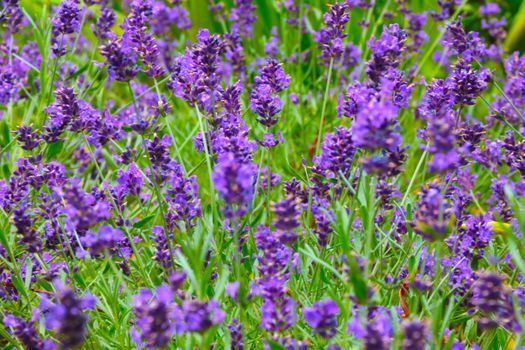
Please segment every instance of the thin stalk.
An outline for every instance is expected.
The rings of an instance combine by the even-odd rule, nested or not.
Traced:
[[[209,141],[203,121],[203,118],[197,105],[196,104],[195,108],[198,120],[200,130],[202,138],[203,146],[206,156],[206,160],[208,171],[210,186],[210,195],[213,208],[215,205],[214,186],[212,176],[213,170],[212,172],[211,154],[210,156],[208,145],[210,145],[208,141]]]
[[[321,117],[318,134],[317,139],[316,150],[315,154],[318,156],[321,143],[321,139],[323,128],[325,116],[327,100],[328,99],[328,95],[332,73],[333,68],[334,60],[335,59],[331,58],[329,66],[328,75],[324,94],[322,108],[321,113]]]

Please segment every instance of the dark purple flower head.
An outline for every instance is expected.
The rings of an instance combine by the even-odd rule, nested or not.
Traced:
[[[26,248],[28,252],[33,253],[41,251],[42,242],[37,230],[34,227],[36,219],[31,213],[30,208],[30,204],[26,201],[22,201],[13,211],[13,224],[15,227],[17,233],[20,237],[19,243]]]
[[[250,109],[259,116],[257,120],[260,123],[268,127],[277,123],[277,119],[276,115],[281,111],[282,105],[281,97],[274,95],[288,88],[290,77],[286,75],[281,65],[275,59],[269,59],[266,64],[261,69],[258,76],[255,76],[254,87],[250,95]]]
[[[187,48],[185,53],[178,56],[172,69],[170,79],[168,86],[173,92],[175,96],[183,99],[192,106],[198,104],[205,110],[211,110],[210,100],[215,97],[221,76],[219,68],[220,64],[220,57],[225,50],[225,43],[217,34],[211,35],[207,29],[200,29],[197,35],[198,42],[190,48]]]
[[[261,327],[271,332],[281,332],[291,327],[295,320],[295,303],[293,299],[289,297],[285,297],[281,299],[277,299],[269,298],[265,299],[261,307]]]
[[[317,333],[322,337],[328,339],[334,337],[337,331],[337,316],[339,313],[339,308],[335,302],[329,299],[313,303],[312,307],[303,309],[303,316],[305,320],[314,330]]]
[[[168,181],[169,185],[166,196],[166,200],[169,206],[167,216],[168,228],[173,229],[178,224],[184,223],[187,229],[195,224],[195,219],[201,215],[201,206],[198,194],[198,186],[195,175],[187,177],[181,166],[172,161],[170,166],[172,172]]]
[[[0,104],[6,105],[19,99],[19,95],[18,92],[22,85],[18,77],[15,73],[10,65],[5,65],[7,66],[0,67]]]
[[[42,138],[38,133],[34,132],[31,126],[20,126],[16,132],[18,141],[21,143],[22,148],[29,151],[35,148],[39,145]]]
[[[82,298],[77,297],[73,290],[62,284],[60,281],[56,280],[53,283],[57,291],[52,295],[53,302],[46,296],[42,297],[40,308],[44,315],[44,323],[46,328],[54,331],[59,341],[58,349],[71,349],[80,346],[83,342],[87,332],[87,327],[88,317],[83,311],[94,308],[96,300],[92,295],[86,295]]]
[[[377,93],[375,89],[369,87],[365,84],[362,84],[358,81],[353,84],[349,85],[347,89],[346,96],[344,97],[341,95],[338,100],[337,113],[338,117],[344,116],[348,118],[353,118],[362,110],[366,107],[371,99],[375,99]]]
[[[155,289],[155,293],[148,289],[141,289],[138,294],[134,296],[132,304],[134,314],[136,318],[135,325],[130,331],[132,339],[140,347],[144,346],[148,348],[157,348],[166,346],[170,341],[175,332],[175,322],[176,305],[173,301],[173,292],[169,286],[165,285],[161,285]]]
[[[151,15],[152,8],[149,1],[143,0],[145,1],[134,1],[132,4],[132,10],[123,24],[124,32],[122,36],[122,46],[129,46],[140,58],[146,67],[145,74],[153,77],[157,77],[163,74],[163,70],[159,63],[159,48],[155,39],[147,31],[145,24],[147,17]]]
[[[2,10],[0,14],[0,24],[2,27],[6,27],[8,32],[12,33],[16,33],[20,28],[23,24],[24,17],[19,4],[19,0],[4,0],[2,3]]]
[[[328,11],[323,16],[323,20],[326,28],[322,28],[317,32],[313,32],[314,40],[318,43],[321,50],[320,58],[326,63],[340,58],[344,50],[344,46],[341,40],[347,36],[345,32],[345,27],[350,18],[347,7],[345,3],[336,3],[329,6]]]
[[[475,59],[482,60],[487,56],[487,49],[485,45],[477,32],[466,32],[461,23],[461,19],[453,21],[447,26],[442,42],[443,46],[449,51],[449,55],[461,56],[467,63]]]
[[[94,28],[94,33],[99,39],[104,40],[109,38],[110,28],[114,25],[116,21],[116,17],[114,11],[107,7],[103,7],[101,10],[100,15],[97,19],[96,24]]]
[[[507,34],[505,28],[507,25],[507,19],[503,17],[499,19],[495,18],[487,19],[483,19],[481,22],[481,27],[487,30],[490,36],[497,40],[498,42],[502,42],[505,38]]]
[[[335,132],[326,134],[321,146],[322,152],[319,157],[315,157],[314,162],[320,169],[331,172],[332,176],[339,177],[340,173],[344,176],[349,176],[350,167],[353,161],[355,152],[355,147],[353,142],[351,130],[340,126],[333,131]]]
[[[420,200],[415,206],[415,216],[414,231],[427,240],[443,239],[447,235],[449,228],[448,228],[450,217],[450,207],[445,197],[441,192],[441,187],[436,183],[432,183],[425,188],[421,188]]]
[[[403,325],[403,330],[404,336],[402,344],[402,350],[417,350],[424,349],[426,341],[427,334],[426,325],[422,322],[418,320],[415,320],[407,322]]]
[[[300,204],[296,197],[290,196],[278,202],[273,205],[273,212],[275,216],[273,223],[274,226],[278,229],[293,235],[293,231],[300,226],[299,217],[301,215]]]
[[[432,158],[428,164],[430,172],[435,173],[445,172],[456,169],[460,163],[460,156],[455,147],[456,141],[456,137],[454,128],[455,120],[449,117],[445,116],[444,117],[431,119],[429,120],[429,124],[424,133],[425,137],[430,143],[427,151],[432,154]]]
[[[177,330],[187,332],[204,332],[215,325],[221,324],[226,314],[221,309],[217,301],[213,300],[206,302],[195,300],[191,300],[183,303],[181,310],[183,322],[177,325]]]
[[[257,166],[250,163],[242,162],[231,153],[225,153],[220,155],[212,175],[215,187],[220,196],[225,202],[227,206],[226,210],[228,216],[241,216],[245,214],[250,206],[253,199],[255,178],[257,170]]]
[[[138,67],[136,66],[135,59],[136,55],[134,50],[128,45],[120,39],[114,37],[109,40],[108,43],[100,47],[100,53],[106,60],[106,64],[108,68],[108,72],[110,79],[120,81],[128,81],[134,78],[138,71]]]
[[[224,33],[225,51],[225,57],[232,70],[238,74],[239,78],[241,78],[245,76],[246,67],[244,51],[241,38],[239,34],[233,31],[230,33]]]
[[[397,116],[398,109],[393,103],[386,101],[380,101],[375,103],[371,103],[357,115],[352,125],[352,138],[356,146],[372,151],[383,149],[390,151],[395,151],[401,142],[401,136],[398,131]]]
[[[232,31],[238,33],[242,36],[250,39],[253,35],[253,24],[256,22],[257,18],[254,14],[256,8],[253,4],[253,0],[234,0],[234,6],[230,14],[229,19],[233,22],[232,27]]]
[[[170,251],[170,245],[168,241],[168,238],[164,229],[162,226],[153,226],[152,229],[153,239],[155,242],[155,253],[153,257],[153,260],[160,264],[163,268],[167,270],[171,269],[172,265]]]
[[[479,280],[475,283],[475,287],[472,293],[472,301],[479,311],[483,313],[495,313],[500,309],[503,302],[504,287],[503,283],[505,279],[500,275],[493,273],[487,273],[480,276]]]
[[[375,310],[369,307],[366,323],[362,324],[357,314],[348,322],[347,332],[358,339],[362,339],[364,344],[364,349],[377,350],[385,350],[390,349],[390,345],[392,341],[393,330],[392,327],[392,321],[390,313],[387,309],[381,308]]]
[[[436,13],[433,11],[431,11],[431,16],[437,21],[441,21],[450,18],[454,12],[455,7],[460,6],[462,2],[461,0],[439,0],[437,1],[441,11],[440,13]]]
[[[55,30],[61,34],[69,34],[78,32],[80,28],[81,15],[81,11],[78,6],[78,2],[75,0],[63,0],[59,6],[56,14],[52,21],[54,31]]]
[[[122,193],[134,195],[139,195],[143,182],[142,175],[139,169],[135,163],[131,163],[128,170],[120,169],[117,175],[118,190]]]
[[[242,325],[234,318],[231,323],[227,325],[227,327],[230,333],[231,341],[231,349],[234,350],[243,350],[244,348],[242,329]]]
[[[504,160],[508,165],[511,169],[516,170],[525,177],[525,141],[516,142],[514,132],[508,132],[503,144],[503,148],[505,149],[505,156]]]
[[[454,66],[451,74],[447,79],[447,83],[451,92],[455,95],[455,104],[466,105],[471,105],[475,104],[475,99],[487,88],[487,84],[490,77],[490,73],[488,69],[482,67],[478,71],[474,71],[471,65],[463,61],[460,61]]]
[[[186,280],[187,275],[185,272],[173,271],[175,272],[171,273],[168,279],[169,284],[171,288],[174,292],[178,291],[182,286],[185,280]]]
[[[252,111],[258,115],[257,121],[263,125],[269,127],[274,125],[277,123],[278,119],[276,115],[281,111],[282,107],[282,102],[279,96],[272,95],[272,91],[270,85],[260,85],[256,86],[250,95],[250,107]]]
[[[270,86],[272,93],[278,93],[288,88],[290,80],[290,76],[286,74],[280,63],[274,59],[268,59],[265,65],[259,70],[259,74],[255,77],[254,81],[254,85],[257,86],[266,85]]]
[[[103,255],[104,251],[113,249],[117,247],[120,241],[124,240],[124,236],[122,231],[111,226],[107,225],[102,225],[98,228],[97,232],[90,230],[86,233],[86,235],[80,238],[83,247],[88,250],[91,255],[95,257]]]
[[[371,48],[372,55],[370,59],[366,64],[366,72],[369,78],[375,83],[379,82],[382,75],[385,72],[390,68],[395,68],[400,64],[401,56],[405,49],[405,44],[407,33],[400,28],[398,24],[395,23],[384,27],[381,36],[376,40],[374,36],[368,41],[368,44]]]
[[[39,337],[35,325],[39,319],[39,309],[34,309],[32,313],[32,318],[27,321],[19,317],[16,317],[10,314],[6,313],[3,322],[4,325],[10,334],[15,337],[23,344],[25,349],[30,350],[51,350],[54,348],[53,343],[49,340],[44,340]]]
[[[76,178],[72,178],[67,185],[53,188],[54,195],[58,197],[64,205],[61,209],[61,213],[65,214],[67,218],[65,221],[65,229],[70,232],[84,233],[93,226],[100,222],[108,219],[111,215],[109,211],[111,205],[104,199],[95,197],[92,193],[88,193],[83,190],[80,185],[80,181]]]
[[[172,6],[167,5],[158,1],[153,3],[152,14],[150,18],[151,29],[153,33],[157,34],[157,35],[170,33],[173,29],[173,25],[177,28],[182,30],[189,29],[192,23],[191,22],[188,11],[179,3],[172,2]]]
[[[479,7],[479,11],[480,15],[489,17],[499,13],[501,12],[499,5],[496,3],[488,3],[484,5],[482,5]]]

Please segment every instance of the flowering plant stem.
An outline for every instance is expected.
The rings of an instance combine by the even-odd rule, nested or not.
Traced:
[[[321,112],[321,116],[318,133],[316,141],[316,147],[315,154],[319,156],[319,152],[321,144],[321,137],[323,132],[325,116],[326,108],[328,97],[332,73],[334,62],[334,58],[331,58],[330,60],[327,79],[324,93],[322,107]]]

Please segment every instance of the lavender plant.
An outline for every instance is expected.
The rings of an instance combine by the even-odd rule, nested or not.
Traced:
[[[525,349],[525,180],[525,49],[516,38],[522,34],[525,6],[518,0],[487,2],[451,0],[421,1],[209,0],[67,0],[47,2],[0,0],[0,347],[7,349],[371,349]]]

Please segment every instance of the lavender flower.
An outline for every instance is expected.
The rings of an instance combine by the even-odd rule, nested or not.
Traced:
[[[251,204],[254,192],[254,185],[257,168],[255,165],[248,163],[243,163],[231,153],[224,153],[219,156],[217,164],[213,172],[212,177],[217,191],[226,204],[226,216],[241,216],[246,213]]]
[[[198,186],[195,175],[188,178],[184,173],[182,167],[174,162],[172,162],[171,167],[173,172],[170,177],[169,182],[170,187],[167,191],[166,200],[169,206],[167,216],[168,228],[173,229],[176,223],[181,221],[185,223],[187,229],[194,225],[194,219],[201,215],[201,208],[200,201],[198,197]]]
[[[101,10],[100,15],[97,19],[96,24],[94,29],[94,33],[99,39],[104,40],[110,38],[110,28],[114,25],[116,21],[116,17],[114,11],[107,7],[103,7]]]
[[[160,226],[153,226],[152,229],[153,238],[155,242],[155,254],[152,259],[159,263],[164,269],[169,270],[172,266],[170,250],[171,249],[164,228]]]
[[[61,34],[69,34],[78,32],[80,28],[81,15],[81,11],[78,6],[78,2],[74,0],[65,0],[60,3],[56,14],[52,21],[54,31],[55,30]]]
[[[452,91],[455,97],[455,103],[462,105],[474,105],[474,99],[480,95],[482,91],[486,89],[489,76],[489,71],[485,68],[481,68],[476,73],[471,66],[463,61],[459,61],[453,68],[453,70],[450,76],[447,80],[447,83],[450,84],[450,91]]]
[[[256,22],[257,18],[253,13],[256,9],[256,5],[255,7],[252,0],[234,0],[234,7],[231,12],[229,18],[233,23],[232,27],[232,31],[239,33],[242,37],[251,38],[253,35],[253,24]]]
[[[154,348],[167,346],[175,332],[175,327],[176,307],[173,301],[173,293],[170,287],[166,285],[157,286],[154,295],[150,289],[141,289],[137,295],[132,299],[133,311],[136,318],[135,327],[131,328],[130,332],[133,340],[139,347]]]
[[[4,0],[2,6],[3,4],[3,9],[0,15],[0,25],[7,27],[7,31],[10,33],[16,33],[22,27],[23,23],[23,14],[20,8],[19,0]]]
[[[398,24],[395,23],[384,27],[381,35],[377,41],[373,35],[367,44],[371,47],[372,56],[366,64],[366,72],[369,78],[374,82],[378,83],[382,74],[388,70],[388,68],[396,68],[400,62],[401,56],[405,49],[405,44],[407,33],[400,28]]]
[[[275,117],[281,110],[282,106],[282,102],[279,96],[275,96],[275,94],[281,92],[289,86],[290,77],[286,75],[280,64],[273,59],[269,59],[266,65],[261,68],[259,76],[256,76],[254,88],[250,95],[250,107],[252,111],[256,113],[259,117],[257,121],[265,126],[269,127],[277,123],[277,118]]]
[[[322,28],[317,32],[313,32],[314,40],[318,43],[321,50],[321,53],[319,57],[326,64],[332,60],[336,60],[340,58],[344,50],[344,47],[342,41],[347,35],[344,31],[346,23],[351,19],[348,13],[347,14],[348,9],[345,3],[336,3],[329,6],[328,11],[323,16],[323,20],[327,28]]]
[[[135,52],[125,43],[123,43],[121,39],[111,38],[108,43],[100,47],[100,53],[105,58],[108,69],[108,74],[110,79],[120,81],[128,81],[134,78],[138,72],[138,68],[135,63]]]
[[[49,340],[44,340],[39,337],[36,329],[35,328],[35,324],[39,319],[39,310],[35,308],[32,312],[32,318],[27,321],[19,317],[14,316],[10,314],[6,314],[3,321],[4,325],[12,335],[19,339],[19,340],[27,350],[49,350],[53,349],[53,343]]]
[[[191,332],[203,332],[215,325],[221,324],[225,316],[225,314],[220,308],[217,302],[214,299],[207,303],[205,302],[194,300],[184,302],[181,309],[182,315],[182,322],[177,325],[178,331]]]
[[[17,130],[16,134],[17,134],[18,141],[22,144],[22,148],[28,151],[30,151],[35,148],[40,144],[41,137],[38,133],[34,132],[31,126],[20,126]]]
[[[328,133],[326,134],[321,146],[322,152],[321,156],[314,158],[314,163],[322,170],[331,172],[333,176],[338,177],[341,173],[344,177],[349,175],[350,168],[354,158],[355,149],[351,130],[342,127],[335,128],[334,133]]]
[[[408,322],[403,325],[404,336],[402,346],[403,350],[417,350],[425,348],[426,328],[425,324],[417,320]]]
[[[303,315],[306,322],[322,337],[328,339],[334,337],[337,331],[337,316],[339,313],[339,308],[335,302],[329,298],[325,300],[314,303],[311,308],[303,308]]]
[[[123,232],[108,225],[102,225],[98,228],[98,232],[93,231],[91,230],[86,233],[86,235],[80,238],[82,244],[84,248],[87,248],[91,255],[96,256],[102,255],[105,250],[110,250],[114,248],[118,245],[118,243],[124,239]]]
[[[242,329],[241,324],[239,324],[237,320],[234,318],[231,323],[227,326],[230,333],[231,341],[231,349],[234,350],[243,350],[244,348]]]
[[[21,86],[21,84],[18,77],[13,70],[8,64],[7,66],[0,68],[0,104],[6,105],[11,102],[18,100],[18,92]]]
[[[88,316],[83,313],[86,310],[94,308],[96,300],[93,296],[86,295],[82,298],[77,297],[72,289],[67,287],[57,280],[53,282],[56,291],[53,295],[54,303],[46,296],[42,297],[40,308],[44,314],[45,328],[55,331],[59,342],[58,349],[71,349],[77,347],[82,344],[87,333],[87,329]]]
[[[431,240],[443,238],[448,232],[448,225],[450,217],[450,210],[449,205],[441,192],[439,185],[435,184],[431,184],[426,188],[421,188],[421,200],[416,205],[416,210],[414,227],[414,231],[427,240]]]
[[[396,119],[398,109],[392,103],[384,101],[372,104],[358,114],[352,126],[352,139],[357,147],[361,147],[368,150],[373,151],[379,149],[384,149],[390,151],[395,151],[401,142],[401,137],[399,133]]]

